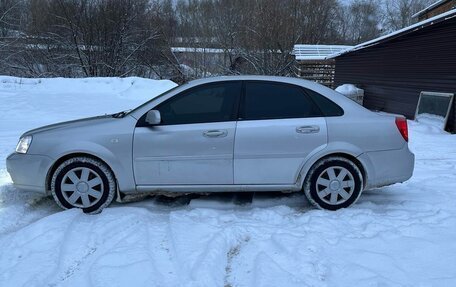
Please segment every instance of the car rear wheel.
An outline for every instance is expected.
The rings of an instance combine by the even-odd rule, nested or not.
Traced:
[[[51,186],[51,191],[54,198],[58,205],[65,209],[76,208],[80,208],[86,213],[98,213],[112,202],[116,190],[116,186],[114,176],[112,172],[107,165],[100,161],[89,157],[76,157],[67,160],[60,164],[55,171],[52,177]]]
[[[347,159],[340,157],[329,157],[318,162],[312,167],[307,176],[304,185],[304,191],[309,201],[315,206],[322,209],[335,210],[347,207],[355,203],[361,193],[363,186],[363,178],[360,170],[357,165]]]

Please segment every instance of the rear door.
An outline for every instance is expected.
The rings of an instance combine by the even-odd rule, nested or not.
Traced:
[[[175,96],[153,108],[160,111],[162,121],[160,125],[149,126],[140,119],[135,130],[133,149],[134,172],[137,185],[191,185],[214,184],[233,184],[233,153],[237,111],[241,89],[241,82],[229,81],[198,86]]]
[[[301,87],[283,83],[262,81],[246,81],[244,89],[244,93],[241,100],[240,115],[237,125],[234,152],[234,184],[294,184],[303,162],[310,153],[318,149],[324,148],[327,143],[327,133],[326,122],[320,110]]]

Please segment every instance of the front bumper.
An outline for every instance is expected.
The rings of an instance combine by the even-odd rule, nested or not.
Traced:
[[[38,192],[42,193],[46,193],[46,189],[45,184],[47,173],[53,162],[52,158],[42,155],[24,154],[14,153],[7,156],[6,163],[7,170],[11,177],[15,186],[19,189]]]
[[[362,162],[366,169],[367,177],[367,182],[366,189],[384,186],[393,184],[403,182],[411,178],[413,174],[415,157],[413,153],[409,149],[406,143],[403,148],[398,150],[377,151],[371,152],[367,152],[359,156],[358,159]]]

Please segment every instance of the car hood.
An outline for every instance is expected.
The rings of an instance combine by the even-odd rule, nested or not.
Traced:
[[[105,115],[101,116],[98,116],[86,118],[57,123],[41,127],[25,132],[21,137],[34,134],[46,132],[50,131],[54,131],[59,129],[78,128],[86,126],[91,126],[96,124],[103,123],[109,121],[116,120],[110,115]]]

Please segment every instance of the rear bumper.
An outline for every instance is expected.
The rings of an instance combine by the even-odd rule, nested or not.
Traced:
[[[23,190],[32,191],[43,193],[46,193],[45,182],[47,173],[53,162],[52,158],[47,156],[14,153],[7,156],[6,163],[7,170],[11,177],[15,186],[19,189]]]
[[[384,186],[405,181],[411,178],[413,174],[415,157],[413,153],[409,149],[406,143],[403,148],[398,150],[379,151],[362,153],[358,158],[363,164],[366,169],[367,179],[366,189]]]

